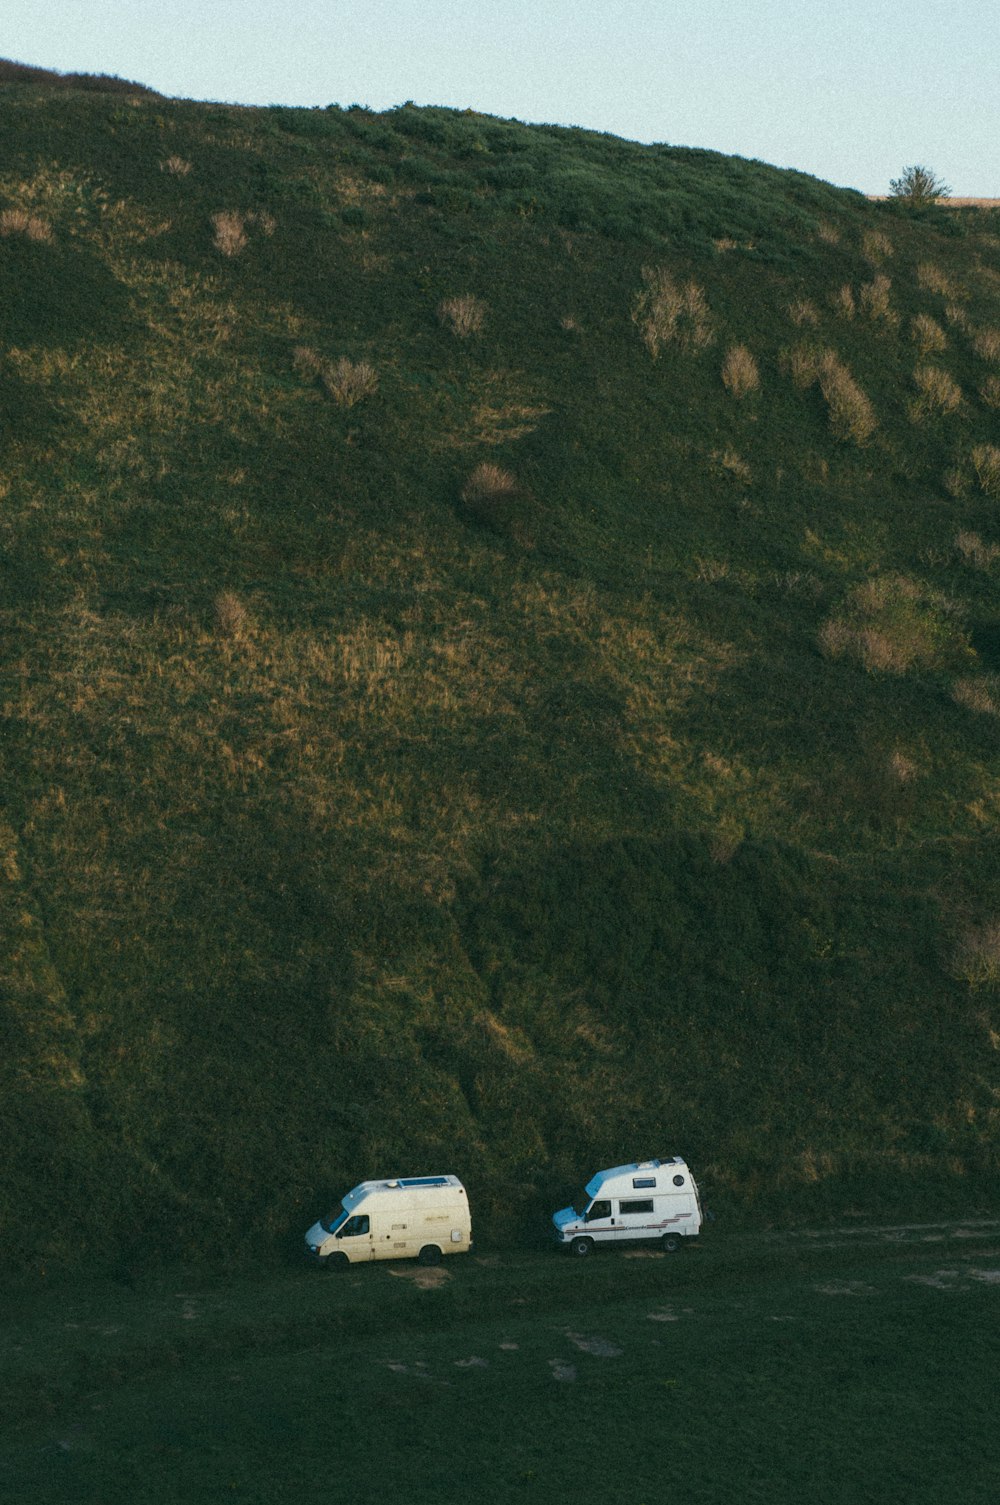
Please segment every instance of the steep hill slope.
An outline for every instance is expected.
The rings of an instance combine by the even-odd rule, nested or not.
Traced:
[[[0,86],[0,342],[2,599],[2,1222],[9,1257],[262,1251],[306,1225],[326,1196],[368,1173],[446,1168],[463,1174],[485,1225],[509,1231],[601,1162],[684,1149],[724,1203],[771,1208],[809,1188],[842,1203],[890,1186],[972,1197],[996,1169],[1000,815],[1000,220],[983,210],[906,213],[759,163],[439,110],[245,110],[14,80]]]

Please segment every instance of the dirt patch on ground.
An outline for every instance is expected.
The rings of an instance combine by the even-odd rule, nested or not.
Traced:
[[[388,1273],[394,1277],[408,1279],[421,1289],[433,1289],[438,1288],[451,1279],[450,1274],[444,1269],[439,1266],[426,1267],[418,1266],[413,1268],[390,1269]]]

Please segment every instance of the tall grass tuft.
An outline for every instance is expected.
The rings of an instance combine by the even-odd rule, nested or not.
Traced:
[[[221,637],[234,641],[239,641],[245,636],[249,625],[249,614],[243,600],[232,590],[224,590],[217,595],[214,604],[214,614],[217,629]]]
[[[353,362],[346,358],[342,358],[322,371],[322,381],[327,391],[340,406],[350,408],[376,392],[378,387],[378,377],[375,368],[366,361]]]
[[[721,374],[723,383],[729,392],[736,398],[741,399],[759,388],[760,380],[758,365],[751,351],[743,344],[730,347],[723,362]]]
[[[172,155],[160,163],[160,170],[175,176],[186,176],[192,171],[192,163],[178,155]]]
[[[995,409],[1000,409],[1000,376],[990,374],[979,389],[981,399],[986,406]]]
[[[911,401],[909,408],[910,420],[918,423],[929,417],[941,416],[955,412],[959,408],[962,398],[961,388],[948,373],[940,368],[929,365],[924,365],[916,368],[913,374],[913,381],[920,395]]]
[[[698,352],[710,345],[714,338],[711,314],[703,289],[692,279],[681,285],[677,284],[668,268],[647,266],[642,269],[643,286],[633,300],[632,317],[651,356],[655,361],[664,346],[675,342],[685,351]]]
[[[832,293],[829,300],[834,311],[846,319],[851,320],[855,317],[856,307],[853,291],[849,283],[845,283]]]
[[[966,933],[957,946],[953,958],[952,967],[954,974],[974,988],[1000,985],[1000,920],[994,920]]]
[[[971,455],[972,464],[981,489],[989,496],[1000,498],[1000,448],[991,444],[982,444],[973,448]]]
[[[486,302],[471,294],[465,294],[444,299],[439,303],[437,312],[440,322],[458,337],[465,338],[480,333],[484,326],[487,310]]]
[[[225,256],[232,257],[241,253],[248,243],[245,228],[245,217],[239,211],[219,211],[211,216],[211,221],[214,231],[214,246]]]
[[[946,348],[947,338],[939,323],[929,315],[921,312],[911,320],[911,336],[921,357],[940,353]]]
[[[865,259],[874,266],[879,266],[883,260],[894,255],[893,243],[883,231],[869,230],[864,232],[862,239],[862,253]]]
[[[821,392],[828,406],[831,430],[838,440],[864,445],[877,428],[877,420],[870,401],[854,379],[847,367],[832,350],[824,352],[818,364],[817,377]]]
[[[861,285],[859,292],[859,302],[863,316],[873,322],[880,322],[888,327],[894,327],[898,322],[898,315],[891,306],[890,297],[891,281],[886,275],[878,275],[871,282]]]
[[[978,332],[972,339],[973,348],[978,356],[987,361],[994,362],[1000,361],[1000,329],[993,327]]]
[[[985,544],[980,535],[974,532],[963,530],[956,535],[955,548],[964,563],[980,569],[989,569],[1000,557],[1000,544]]]

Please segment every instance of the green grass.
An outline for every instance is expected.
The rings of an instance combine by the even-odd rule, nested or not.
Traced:
[[[160,1501],[273,1500],[329,1484],[367,1502],[395,1493],[413,1501],[449,1501],[468,1491],[483,1500],[557,1500],[598,1480],[606,1499],[654,1500],[679,1490],[697,1501],[801,1499],[835,1502],[938,1500],[944,1479],[955,1505],[991,1500],[997,1456],[992,1414],[997,1286],[995,1228],[937,1224],[910,1231],[853,1229],[822,1237],[745,1238],[714,1232],[700,1248],[675,1256],[596,1255],[586,1266],[555,1254],[494,1253],[448,1263],[440,1285],[422,1288],[405,1265],[364,1268],[338,1279],[311,1272],[231,1279],[178,1270],[126,1287],[99,1283],[19,1292],[0,1367],[10,1418],[0,1455],[0,1478],[11,1498],[111,1502],[154,1493]]]
[[[367,1174],[447,1168],[467,1181],[481,1229],[509,1236],[597,1166],[682,1149],[715,1195],[752,1220],[816,1199],[833,1211],[867,1184],[904,1203],[930,1178],[959,1206],[995,1196],[997,988],[960,960],[1000,913],[996,723],[954,687],[1000,673],[996,506],[982,458],[996,437],[980,334],[1000,325],[997,217],[978,211],[910,212],[755,162],[443,110],[262,110],[171,102],[120,86],[28,79],[5,72],[0,206],[47,225],[49,239],[2,233],[0,533],[0,1088],[0,1221],[9,1262],[133,1268],[235,1248],[270,1261],[330,1197]],[[705,299],[699,339],[666,341],[654,361],[632,314],[660,271]],[[923,314],[945,333],[934,362],[965,394],[956,410],[913,423],[914,320]],[[873,430],[831,425],[832,398],[793,379],[830,349],[872,409]],[[504,506],[470,506],[470,478],[486,463],[515,479]],[[754,356],[760,387],[735,402],[722,365],[734,344]],[[480,330],[458,339],[437,314],[448,298],[484,304]],[[371,368],[367,396],[338,403],[322,373]],[[218,214],[241,214],[247,245],[228,256],[214,245]],[[876,246],[892,319],[864,314]],[[847,284],[858,311],[848,320],[830,299]]]

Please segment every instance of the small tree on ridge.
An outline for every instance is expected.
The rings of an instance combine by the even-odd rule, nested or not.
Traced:
[[[900,177],[890,181],[891,195],[905,201],[914,206],[920,206],[934,202],[951,194],[951,189],[928,168],[922,165],[914,165],[904,169]]]

